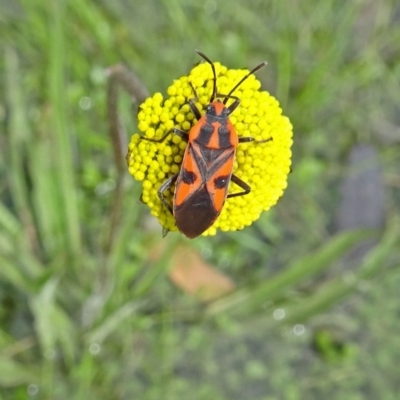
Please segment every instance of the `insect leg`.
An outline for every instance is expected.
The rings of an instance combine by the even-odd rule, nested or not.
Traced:
[[[159,188],[157,192],[159,197],[161,201],[173,216],[173,210],[171,206],[167,201],[163,193],[173,185],[176,181],[179,173],[176,173],[163,183]]]
[[[251,187],[245,182],[235,175],[232,175],[231,177],[231,181],[238,185],[239,187],[243,189],[243,191],[241,192],[234,193],[228,194],[227,198],[237,197],[238,196],[242,196],[250,193],[251,189]]]
[[[177,128],[174,128],[173,131],[177,136],[181,137],[184,141],[188,142],[189,138],[189,136],[188,132],[181,130]]]
[[[261,140],[256,140],[255,138],[251,137],[239,137],[239,143],[247,143],[252,142],[261,143],[265,143],[273,140],[273,138],[271,137],[267,139]]]
[[[152,142],[159,143],[164,141],[171,133],[175,133],[175,134],[183,139],[183,140],[188,141],[188,133],[184,131],[177,128],[173,128],[172,130],[168,131],[165,135],[158,139],[148,138],[144,136],[141,137],[142,140],[146,140]]]
[[[195,116],[198,121],[201,117],[201,114],[195,103],[195,100],[197,99],[190,99],[189,101],[189,105],[191,109],[191,110]]]
[[[193,85],[192,82],[188,82],[188,83],[192,90],[195,97],[194,96],[193,100],[198,100],[198,96],[197,91]]]

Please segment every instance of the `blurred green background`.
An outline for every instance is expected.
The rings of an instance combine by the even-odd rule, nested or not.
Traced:
[[[400,225],[398,216],[400,207],[400,6],[396,0],[324,1],[244,1],[188,0],[108,1],[71,0],[67,1],[1,0],[0,5],[0,378],[0,399],[154,399],[229,400],[250,398],[255,400],[302,399],[399,399],[400,323]],[[122,203],[114,202],[117,174],[107,124],[105,68],[122,61],[136,72],[151,92],[165,91],[171,80],[184,74],[199,60],[195,48],[230,67],[251,67],[266,59],[269,66],[258,75],[265,89],[277,97],[294,127],[293,170],[286,193],[278,205],[245,231],[188,241],[174,232],[162,240],[160,227],[138,201],[141,186],[125,173]],[[234,282],[237,290],[206,304],[173,284],[168,273],[179,258],[178,246],[192,249],[217,271]],[[128,133],[136,132],[135,112],[126,94],[119,105]],[[113,204],[118,206],[120,216],[112,221]]]

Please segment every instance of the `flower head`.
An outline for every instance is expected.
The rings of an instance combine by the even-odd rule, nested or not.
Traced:
[[[267,92],[260,90],[261,85],[254,75],[250,75],[233,94],[240,99],[240,104],[229,118],[239,137],[252,137],[257,141],[239,144],[236,152],[233,173],[251,187],[251,192],[246,195],[227,199],[221,213],[215,223],[202,235],[215,235],[218,229],[225,231],[234,231],[242,229],[258,219],[263,211],[269,210],[280,198],[287,185],[287,179],[291,163],[292,126],[288,118],[284,116],[277,100]],[[138,114],[138,128],[141,133],[132,134],[127,159],[130,174],[137,180],[142,182],[142,200],[165,229],[173,231],[177,230],[173,216],[160,200],[157,193],[160,186],[170,177],[179,171],[187,143],[180,137],[172,132],[163,142],[152,142],[141,138],[159,139],[175,128],[188,132],[197,121],[187,101],[196,97],[196,106],[203,115],[205,106],[209,104],[213,88],[213,74],[209,64],[203,63],[194,67],[189,74],[174,81],[167,91],[168,97],[164,98],[161,93],[156,93],[140,106]],[[229,69],[217,62],[213,64],[216,70],[218,93],[227,94],[249,71]],[[173,204],[174,186],[163,193],[169,204]],[[228,193],[234,193],[241,190],[231,181]]]

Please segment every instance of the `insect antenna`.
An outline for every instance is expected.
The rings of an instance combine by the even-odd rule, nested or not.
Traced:
[[[215,100],[217,92],[217,87],[216,83],[217,79],[216,78],[216,74],[215,67],[213,63],[205,54],[200,51],[196,49],[195,51],[208,63],[210,64],[213,72],[213,91],[210,99],[210,103],[211,103]]]
[[[267,65],[267,62],[265,60],[264,62],[258,65],[254,68],[237,83],[224,98],[223,103],[225,105],[229,98],[231,98],[234,91],[251,75],[262,68]]]

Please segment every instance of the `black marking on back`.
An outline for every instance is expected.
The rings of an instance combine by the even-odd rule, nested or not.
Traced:
[[[230,131],[227,126],[227,122],[226,119],[222,125],[218,128],[218,132],[219,144],[220,148],[224,149],[228,148],[232,146],[231,142]]]
[[[196,142],[200,144],[200,145],[207,146],[210,141],[211,138],[214,130],[214,128],[211,124],[210,125],[206,119],[206,123],[201,127],[198,137],[196,138]]]
[[[207,166],[209,166],[226,150],[222,149],[220,150],[218,149],[211,149],[207,147],[200,147],[201,154]]]
[[[192,184],[196,181],[197,177],[195,173],[186,169],[182,169],[181,177],[183,182],[186,184]]]
[[[220,176],[214,179],[214,188],[217,189],[222,189],[226,187],[229,183],[230,179],[230,176],[228,175],[222,175],[224,176]]]

